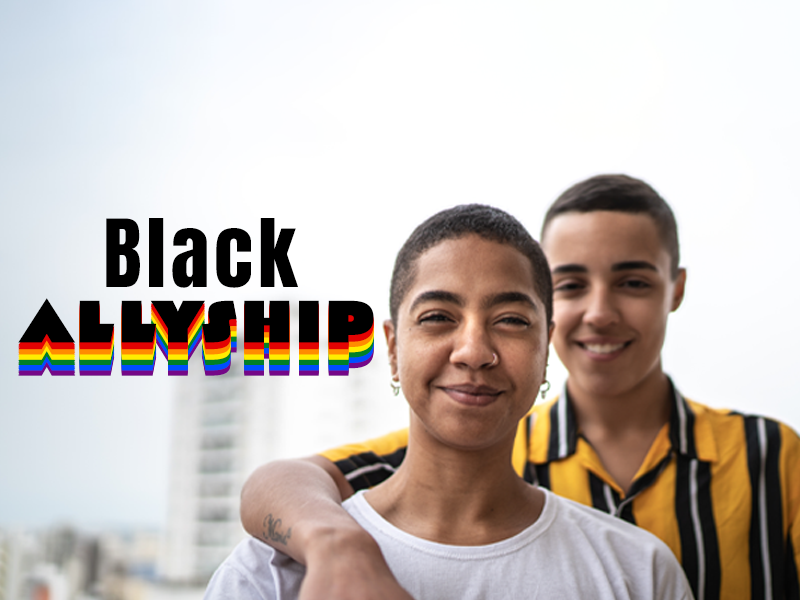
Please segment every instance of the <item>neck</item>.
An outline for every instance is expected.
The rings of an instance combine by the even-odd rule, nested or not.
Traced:
[[[544,494],[523,481],[514,471],[511,462],[513,436],[490,449],[464,450],[447,446],[425,434],[420,424],[415,422],[412,415],[407,453],[401,466],[391,478],[367,493],[367,498],[373,508],[393,525],[415,536],[441,543],[457,545],[486,545],[515,535],[536,521],[544,503]]]
[[[660,430],[669,420],[671,408],[670,383],[659,367],[654,373],[632,389],[620,394],[610,395],[592,394],[568,381],[568,388],[579,430],[595,451],[610,476],[620,487],[627,494],[650,449]]]
[[[607,394],[593,392],[582,388],[568,380],[567,385],[571,404],[573,408],[579,428],[584,431],[601,430],[609,434],[622,433],[629,431],[657,431],[669,420],[672,402],[670,393],[671,387],[667,377],[659,367],[650,374],[637,385],[623,393]]]

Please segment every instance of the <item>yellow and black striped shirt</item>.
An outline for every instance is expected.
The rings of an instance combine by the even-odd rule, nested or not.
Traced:
[[[560,495],[617,516],[655,534],[669,546],[681,562],[698,600],[731,599],[800,599],[800,438],[788,426],[770,419],[713,409],[686,399],[675,390],[670,422],[658,433],[626,496],[607,472],[590,444],[580,435],[567,394],[535,407],[520,424],[512,458],[516,471],[528,481],[546,487]],[[369,487],[386,479],[402,462],[407,442],[407,429],[360,444],[344,446],[322,454],[336,463],[356,490]]]

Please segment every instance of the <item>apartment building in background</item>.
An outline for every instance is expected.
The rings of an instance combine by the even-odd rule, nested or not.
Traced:
[[[269,460],[306,455],[343,443],[363,440],[404,426],[407,422],[407,407],[402,397],[393,397],[389,385],[389,372],[382,341],[378,337],[373,362],[363,368],[351,370],[350,376],[328,376],[324,339],[320,345],[320,375],[315,377],[297,376],[297,340],[292,340],[291,374],[287,376],[243,376],[242,347],[233,356],[230,372],[220,376],[205,376],[199,355],[190,360],[189,375],[176,381],[173,401],[168,512],[159,573],[160,579],[178,584],[205,584],[215,569],[245,535],[239,519],[239,494],[246,477],[259,465]],[[291,329],[295,333],[298,327],[293,322]]]

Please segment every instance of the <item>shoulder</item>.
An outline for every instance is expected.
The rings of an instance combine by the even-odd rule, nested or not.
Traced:
[[[715,429],[740,429],[750,427],[756,432],[762,421],[766,436],[785,438],[789,444],[799,444],[800,440],[797,433],[788,425],[776,419],[763,415],[742,413],[735,410],[720,408],[715,408],[684,397],[687,404],[695,416],[708,420]]]
[[[642,529],[623,520],[596,509],[556,495],[548,491],[547,502],[552,502],[558,504],[558,513],[557,520],[561,526],[568,527],[574,526],[584,531],[585,535],[590,538],[596,538],[596,542],[603,545],[620,546],[628,544],[649,548],[658,553],[670,550],[656,536]]]
[[[408,441],[408,429],[403,429],[357,444],[349,444],[323,452],[321,455],[335,464],[355,490],[364,489],[375,486],[390,476],[399,466],[404,458]]]
[[[299,587],[305,572],[304,567],[287,556],[251,537],[242,541],[220,566],[211,578],[203,600],[269,600],[279,597],[291,597],[299,592]]]
[[[552,501],[558,504],[558,515],[557,519],[562,527],[580,530],[584,540],[596,550],[602,552],[609,551],[615,553],[618,557],[631,562],[621,566],[633,566],[647,560],[673,562],[677,565],[674,555],[664,542],[648,531],[596,509],[556,495],[550,492],[547,497],[548,502]]]
[[[631,597],[678,598],[691,598],[690,587],[683,571],[674,555],[664,542],[645,530],[598,510],[555,495],[547,491],[547,502],[552,503],[557,510],[553,525],[555,532],[572,546],[574,557],[586,565],[595,565],[594,569],[601,569],[608,581],[618,590],[627,590]]]
[[[716,434],[730,434],[735,433],[743,435],[748,441],[764,445],[778,445],[796,456],[800,456],[800,437],[790,426],[774,418],[756,414],[747,414],[732,410],[713,408],[686,398],[687,405],[697,417],[706,421],[710,424]]]
[[[800,437],[791,427],[776,419],[756,414],[747,414],[732,410],[714,408],[685,398],[686,404],[695,416],[696,434],[706,434],[711,433],[724,450],[725,445],[735,449],[743,449],[742,442],[746,442],[747,446],[772,450],[779,450],[784,454],[800,458]]]
[[[319,454],[336,463],[343,460],[352,459],[357,456],[369,454],[376,456],[389,457],[404,451],[408,443],[408,429],[401,429],[379,437],[370,439],[359,443],[348,444],[327,450]]]
[[[713,408],[688,400],[687,404],[696,416],[697,428],[698,434],[710,434],[714,441],[719,460],[730,463],[738,461],[745,465],[745,471],[752,487],[765,484],[765,492],[769,498],[779,498],[784,507],[784,518],[791,521],[800,520],[800,446],[800,437],[789,425],[769,417]],[[727,473],[729,478],[743,471],[734,469],[719,469],[719,473]]]

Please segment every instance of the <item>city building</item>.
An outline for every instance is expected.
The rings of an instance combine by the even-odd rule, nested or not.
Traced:
[[[160,562],[160,577],[167,582],[203,585],[236,544],[245,536],[239,517],[239,495],[245,479],[258,465],[273,459],[306,455],[329,447],[378,435],[407,424],[407,407],[403,399],[393,397],[389,385],[389,371],[383,342],[378,336],[373,361],[362,369],[353,369],[348,376],[331,377],[327,374],[326,341],[320,340],[320,376],[298,377],[296,323],[292,323],[291,372],[289,376],[243,376],[242,346],[233,356],[230,372],[219,376],[205,376],[199,350],[189,362],[189,375],[176,381],[173,403],[168,511],[164,546]]]

